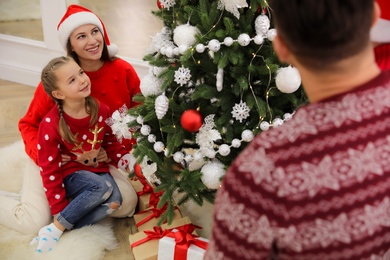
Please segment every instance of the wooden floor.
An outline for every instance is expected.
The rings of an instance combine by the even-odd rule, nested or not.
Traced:
[[[150,44],[151,38],[157,32],[161,31],[162,26],[162,22],[151,14],[151,11],[157,9],[156,0],[79,0],[78,2],[88,8],[97,13],[104,22],[111,41],[119,46],[119,55],[127,57],[141,59],[145,55]],[[20,118],[24,115],[33,96],[35,87],[18,84],[0,79],[0,147],[21,139],[17,124]],[[122,219],[114,219],[114,230],[118,240],[119,244],[118,248],[107,253],[104,260],[129,260],[133,259],[128,239],[129,234],[136,232],[135,224],[133,218],[126,218]],[[13,35],[41,41],[43,40],[43,34],[40,20],[29,20],[31,21],[0,22],[0,33]]]

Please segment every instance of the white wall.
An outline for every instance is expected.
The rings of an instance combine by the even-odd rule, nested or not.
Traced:
[[[66,11],[66,5],[64,0],[40,0],[42,21],[44,40],[43,42],[4,34],[0,34],[0,78],[6,80],[32,86],[36,86],[40,80],[40,72],[51,58],[66,54],[59,43],[55,24],[56,25]],[[127,57],[120,57],[131,63],[141,78],[148,73],[148,65],[144,61]]]

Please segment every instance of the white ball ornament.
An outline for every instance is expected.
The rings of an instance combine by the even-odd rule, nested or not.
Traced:
[[[152,73],[149,73],[141,79],[140,86],[141,93],[144,95],[142,96],[158,95],[162,93],[161,87],[162,83],[162,80],[157,77]]]
[[[166,56],[170,58],[173,57],[173,48],[171,47],[167,47],[165,53]]]
[[[241,141],[238,139],[236,138],[232,140],[232,147],[237,148],[239,148],[241,145]]]
[[[187,154],[186,156],[185,154],[184,160],[188,163],[192,162],[193,160],[193,156],[189,154]]]
[[[301,78],[298,70],[291,66],[290,66],[278,69],[275,79],[275,82],[276,86],[281,92],[286,93],[292,93],[294,92],[300,87],[301,83]]]
[[[184,159],[184,154],[181,152],[176,152],[173,156],[174,161],[178,163],[181,163]]]
[[[277,127],[283,125],[284,121],[280,118],[275,118],[272,123],[274,127]]]
[[[226,37],[224,40],[224,44],[229,47],[230,46],[232,45],[234,41],[232,37]]]
[[[286,121],[291,119],[292,118],[292,114],[288,113],[286,113],[283,115],[283,119]]]
[[[267,38],[269,41],[273,41],[275,37],[277,32],[276,29],[270,29],[267,33]]]
[[[156,142],[156,136],[154,134],[150,134],[149,136],[148,134],[148,140],[151,144],[152,143]]]
[[[178,48],[180,54],[184,54],[188,49],[188,46],[186,45],[180,45]]]
[[[142,125],[144,121],[142,116],[138,116],[136,120],[138,124]]]
[[[216,52],[219,51],[220,47],[220,42],[218,40],[214,39],[213,39],[209,41],[208,46],[209,50],[214,51],[212,52]]]
[[[225,156],[229,155],[230,153],[230,149],[229,145],[225,144],[221,144],[223,145],[220,145],[219,150],[220,151],[218,151],[220,155]]]
[[[196,151],[193,156],[193,159],[196,161],[201,161],[203,158],[203,156],[201,152],[200,151]]]
[[[264,40],[264,39],[262,35],[256,35],[254,38],[254,40],[255,44],[259,45],[263,44]]]
[[[196,45],[196,51],[199,53],[203,53],[205,50],[205,46],[202,44],[200,43]]]
[[[262,121],[260,124],[260,128],[262,131],[266,131],[269,130],[270,126],[269,122],[265,121]]]
[[[156,142],[155,142],[153,146],[154,149],[157,153],[162,152],[165,148],[164,144],[160,141]]]
[[[149,135],[151,131],[151,127],[148,125],[143,125],[140,130],[141,134],[145,136],[148,136]]]
[[[226,172],[222,163],[218,161],[214,161],[216,162],[209,162],[204,165],[201,169],[202,174],[201,179],[202,181],[208,189],[218,189],[220,185],[221,179],[225,174]]]
[[[248,34],[244,33],[242,34],[240,34],[237,40],[240,45],[242,46],[246,46],[250,44],[251,40],[250,36]]]
[[[254,135],[252,131],[250,130],[244,130],[242,133],[241,137],[243,141],[248,142],[252,141],[254,137]]]
[[[191,46],[196,43],[196,40],[195,35],[200,34],[200,31],[194,26],[192,26],[188,24],[178,25],[174,30],[173,41],[178,46],[182,45]]]
[[[176,56],[180,54],[179,48],[177,47],[176,46],[173,50],[173,55],[174,55]]]
[[[166,53],[166,47],[161,47],[159,52],[161,53],[159,54],[165,55]]]

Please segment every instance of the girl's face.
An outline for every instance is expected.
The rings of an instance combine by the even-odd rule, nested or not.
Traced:
[[[94,25],[90,24],[86,24],[81,26],[77,28],[71,33],[70,38],[70,43],[74,52],[79,56],[79,59],[90,60],[98,60],[101,58],[104,45],[104,41],[103,36],[98,27]]]
[[[89,96],[91,92],[91,84],[89,78],[75,61],[72,60],[67,63],[61,66],[54,71],[57,79],[57,85],[58,89],[52,92],[53,96],[59,99],[66,100],[82,100]]]

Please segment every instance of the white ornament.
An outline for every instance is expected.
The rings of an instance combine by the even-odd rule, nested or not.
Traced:
[[[241,34],[240,34],[237,40],[238,42],[241,46],[245,46],[249,45],[249,44],[251,41],[251,39],[249,35],[245,33]]]
[[[162,7],[168,10],[176,4],[175,0],[159,0],[161,5],[164,6]]]
[[[209,162],[204,165],[201,169],[202,174],[201,179],[207,188],[212,189],[218,189],[220,185],[221,180],[220,179],[224,176],[226,171],[225,172],[224,166],[221,162],[217,161],[212,161],[214,162]]]
[[[254,38],[254,40],[255,44],[259,45],[263,44],[264,40],[264,39],[262,35],[256,35]]]
[[[139,115],[136,120],[138,124],[142,125],[144,121],[142,116]]]
[[[270,124],[266,121],[262,121],[260,124],[260,128],[262,131],[266,131],[269,130],[270,126]]]
[[[156,142],[155,142],[153,146],[154,149],[157,153],[162,152],[165,148],[164,144],[160,141]]]
[[[248,106],[247,107],[246,102],[244,102],[241,100],[239,104],[235,104],[235,105],[232,110],[232,117],[241,122],[250,116],[249,115],[250,110]]]
[[[119,142],[121,142],[123,138],[126,139],[130,139],[132,138],[132,134],[129,130],[128,124],[133,121],[134,121],[135,118],[129,115],[128,112],[127,106],[124,104],[121,108],[115,111],[112,115],[112,117],[106,119],[106,124],[111,127],[113,134],[115,135]]]
[[[245,0],[219,0],[218,5],[218,9],[222,10],[223,8],[227,11],[231,13],[238,19],[240,18],[240,14],[238,10],[240,8],[248,7],[247,1]]]
[[[154,134],[150,134],[149,136],[148,134],[148,140],[151,144],[152,143],[156,142],[156,136]]]
[[[213,39],[209,41],[208,46],[209,50],[213,52],[215,52],[219,51],[220,47],[220,42],[218,40],[214,39]]]
[[[187,84],[191,77],[190,71],[189,69],[182,66],[176,71],[174,77],[175,77],[174,81],[181,86]]]
[[[156,98],[155,103],[155,109],[156,115],[159,120],[163,118],[167,112],[169,107],[169,100],[165,95],[164,93],[163,93]]]
[[[229,155],[230,153],[230,149],[229,145],[225,144],[224,144],[220,145],[220,146],[218,151],[220,155],[225,156]]]
[[[148,136],[149,135],[151,131],[151,127],[148,125],[143,125],[140,130],[141,134],[145,136]]]
[[[259,35],[265,36],[267,33],[270,27],[270,21],[268,17],[269,16],[264,15],[260,15],[256,18],[255,22],[255,26],[256,34]]]
[[[292,93],[294,92],[300,87],[301,83],[301,78],[298,70],[291,66],[287,66],[289,67],[279,68],[278,70],[275,78],[275,82],[276,86],[281,92],[286,93]]]
[[[217,91],[222,91],[223,85],[223,81],[224,69],[222,68],[218,68],[218,70],[216,78],[216,83]]]
[[[158,95],[162,93],[161,87],[163,80],[156,77],[152,71],[150,70],[148,74],[141,79],[140,86],[141,93],[145,96]]]
[[[188,24],[183,24],[178,26],[174,29],[173,42],[178,46],[182,45],[191,46],[195,44],[196,40],[195,35],[200,34],[200,31],[194,26],[192,26]]]
[[[191,154],[187,154],[186,156],[185,154],[184,160],[188,163],[192,162],[193,160],[193,156]]]
[[[276,29],[270,29],[267,33],[267,38],[269,41],[273,41],[275,37],[277,32],[276,33]]]
[[[243,141],[247,142],[251,142],[253,140],[254,136],[253,132],[250,130],[245,130],[243,131],[241,136]]]
[[[184,159],[184,154],[181,152],[176,152],[173,156],[174,161],[178,163],[181,163]]]
[[[203,53],[205,50],[205,46],[202,44],[200,43],[196,45],[196,51],[199,53]]]
[[[171,47],[167,47],[165,51],[165,55],[169,58],[173,57],[173,48]]]
[[[186,45],[180,45],[178,48],[178,50],[180,54],[183,54],[188,50],[188,46]]]
[[[214,141],[215,141],[222,138],[220,133],[217,130],[213,129],[215,127],[214,118],[215,114],[212,114],[207,116],[204,120],[204,124],[201,127],[196,135],[196,143],[199,145],[200,149],[213,149],[214,145]]]
[[[157,164],[155,163],[149,163],[150,161],[148,157],[146,155],[143,160],[140,164],[140,166],[142,170],[142,174],[144,175],[147,180],[149,180],[152,175],[157,171]]]
[[[226,37],[224,40],[224,44],[229,47],[230,46],[232,45],[234,41],[232,37]]]
[[[277,127],[283,125],[284,121],[280,118],[275,118],[272,122],[273,127]]]
[[[241,145],[241,141],[238,139],[236,138],[232,140],[232,147],[235,148],[239,148]]]
[[[292,114],[288,113],[286,113],[283,115],[283,119],[286,121],[290,120],[292,118]]]

